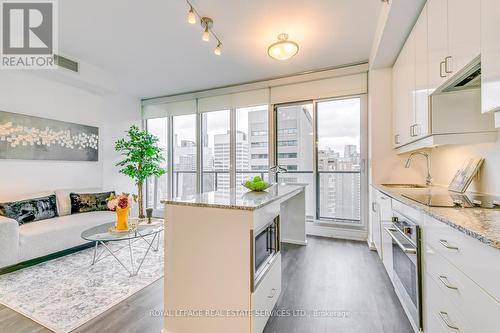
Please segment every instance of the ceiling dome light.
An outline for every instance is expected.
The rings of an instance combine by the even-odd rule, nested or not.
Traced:
[[[278,41],[269,46],[268,51],[268,55],[273,58],[279,60],[286,60],[291,58],[298,53],[299,48],[298,44],[292,41],[288,40],[288,35],[285,33],[281,33],[283,34],[278,35]]]
[[[194,12],[193,8],[191,5],[188,15],[188,23],[193,24],[197,23],[196,22],[196,16]]]
[[[222,45],[220,41],[219,41],[216,48],[215,47],[214,53],[219,56],[221,55],[221,47]]]

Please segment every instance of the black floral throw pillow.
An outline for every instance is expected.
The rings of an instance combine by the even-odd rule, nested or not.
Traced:
[[[21,225],[27,223],[48,219],[58,216],[57,210],[56,199],[56,195],[50,195],[50,196],[5,203],[0,203],[0,215],[16,220]]]
[[[107,203],[106,199],[111,195],[116,193],[112,190],[111,192],[95,193],[70,193],[71,209],[71,214],[83,213],[87,212],[98,211],[103,211],[108,210]]]

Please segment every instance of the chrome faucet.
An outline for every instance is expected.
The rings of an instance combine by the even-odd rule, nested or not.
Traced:
[[[270,177],[271,180],[272,179],[274,178],[276,182],[278,181],[277,176],[281,173],[286,173],[287,171],[288,170],[284,167],[279,165],[275,165],[269,169],[270,175],[273,174],[273,178]]]
[[[421,155],[425,157],[427,162],[427,170],[426,185],[431,186],[432,184],[432,180],[431,173],[430,168],[431,170],[430,163],[430,159],[429,154],[428,154],[424,152],[415,152],[411,154],[407,160],[405,166],[405,168],[410,168],[413,157],[417,155]]]

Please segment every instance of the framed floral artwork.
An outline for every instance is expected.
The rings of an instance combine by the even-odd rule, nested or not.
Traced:
[[[99,145],[99,128],[90,126],[32,116],[22,114],[0,111],[0,159],[45,160],[78,161],[98,161]]]

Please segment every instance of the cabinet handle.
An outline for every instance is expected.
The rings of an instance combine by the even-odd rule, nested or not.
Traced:
[[[447,288],[455,290],[458,290],[458,287],[451,285],[447,277],[443,275],[440,275],[438,278]]]
[[[272,288],[271,292],[267,297],[272,299],[272,297],[273,299],[276,293],[276,288]]]
[[[419,136],[421,135],[421,131],[420,128],[421,128],[420,124],[416,124],[414,125],[415,127],[414,131],[415,135],[415,136]]]
[[[449,249],[455,250],[459,250],[459,248],[455,246],[450,245],[448,241],[446,240],[439,240],[439,243],[445,247]]]
[[[395,136],[395,144],[400,144],[400,135],[398,134],[396,135]]]
[[[452,57],[451,56],[447,56],[445,59],[445,72],[449,74],[451,74],[453,72],[451,68],[453,66],[449,65],[449,61],[451,61],[452,59]]]
[[[443,74],[443,69],[445,65],[445,61],[441,61],[443,62],[440,62],[440,77],[442,78],[446,78],[446,76],[447,75]]]
[[[459,328],[450,321],[449,317],[447,312],[440,311],[439,314],[440,317],[447,327],[448,327],[455,330],[459,330]]]

